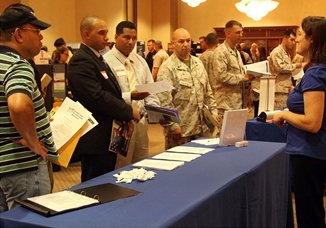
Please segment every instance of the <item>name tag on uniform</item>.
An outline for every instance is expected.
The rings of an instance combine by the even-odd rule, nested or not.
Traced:
[[[106,71],[101,71],[102,76],[106,79],[108,79],[108,77]]]
[[[121,76],[125,76],[126,74],[126,70],[124,69],[116,69],[116,73],[118,77]]]

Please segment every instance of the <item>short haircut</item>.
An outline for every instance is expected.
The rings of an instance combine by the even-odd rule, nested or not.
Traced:
[[[154,44],[160,48],[164,48],[162,46],[162,42],[160,40],[156,40]]]
[[[123,30],[124,28],[133,29],[137,30],[135,24],[129,21],[121,21],[116,27],[116,34],[119,35],[123,33]]]
[[[242,24],[239,22],[235,20],[231,20],[227,22],[225,26],[225,29],[229,29],[233,27],[234,25],[238,25],[238,26],[242,27]]]
[[[209,33],[206,37],[206,43],[209,45],[216,45],[218,42],[218,38],[216,34],[217,33]]]
[[[66,43],[63,38],[59,38],[55,40],[54,45],[55,47],[59,47],[66,44]]]
[[[199,37],[199,39],[203,39],[204,41],[208,40],[206,38],[206,36],[203,36]]]
[[[154,39],[150,39],[146,42],[150,42],[155,43],[155,40]]]
[[[283,34],[283,38],[287,38],[291,36],[291,35],[296,36],[296,34],[293,30],[289,29],[287,30],[285,30]]]

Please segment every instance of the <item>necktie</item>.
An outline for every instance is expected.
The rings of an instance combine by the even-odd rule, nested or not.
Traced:
[[[136,89],[136,77],[135,72],[133,68],[129,59],[127,58],[126,57],[125,65],[127,73],[127,77],[129,82],[129,86],[130,92]],[[132,106],[137,108],[140,112],[142,111],[142,107],[141,102],[140,102],[136,100],[132,100]]]
[[[105,65],[109,72],[108,76],[109,76],[115,85],[118,89],[120,92],[121,90],[121,89],[114,75],[112,74],[111,69],[110,67],[104,59],[102,55],[100,55],[99,58]]]

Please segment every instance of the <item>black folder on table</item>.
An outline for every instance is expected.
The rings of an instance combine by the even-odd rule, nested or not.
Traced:
[[[110,183],[105,183],[107,184],[103,184],[84,188],[72,191],[68,190],[63,190],[65,191],[73,193],[77,195],[85,197],[94,198],[95,200],[89,204],[81,206],[73,207],[66,209],[62,211],[56,211],[45,206],[45,204],[41,205],[28,199],[24,200],[19,199],[15,199],[15,202],[26,208],[38,213],[44,216],[48,217],[59,214],[71,211],[104,203],[131,196],[137,195],[141,193],[141,192]],[[51,193],[50,195],[55,193]],[[46,196],[48,195],[43,195]]]

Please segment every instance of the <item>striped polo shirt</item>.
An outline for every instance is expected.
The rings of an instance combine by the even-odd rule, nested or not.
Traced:
[[[13,143],[13,140],[20,139],[22,138],[11,120],[8,108],[7,98],[14,93],[23,93],[30,97],[33,102],[35,113],[35,120],[37,136],[41,142],[43,142],[48,151],[48,159],[58,159],[58,157],[54,143],[49,122],[44,104],[44,101],[34,78],[34,72],[32,66],[15,50],[5,46],[0,46],[0,177],[9,174],[28,171],[37,169],[37,165],[40,155],[36,154],[26,147],[17,143]]]

